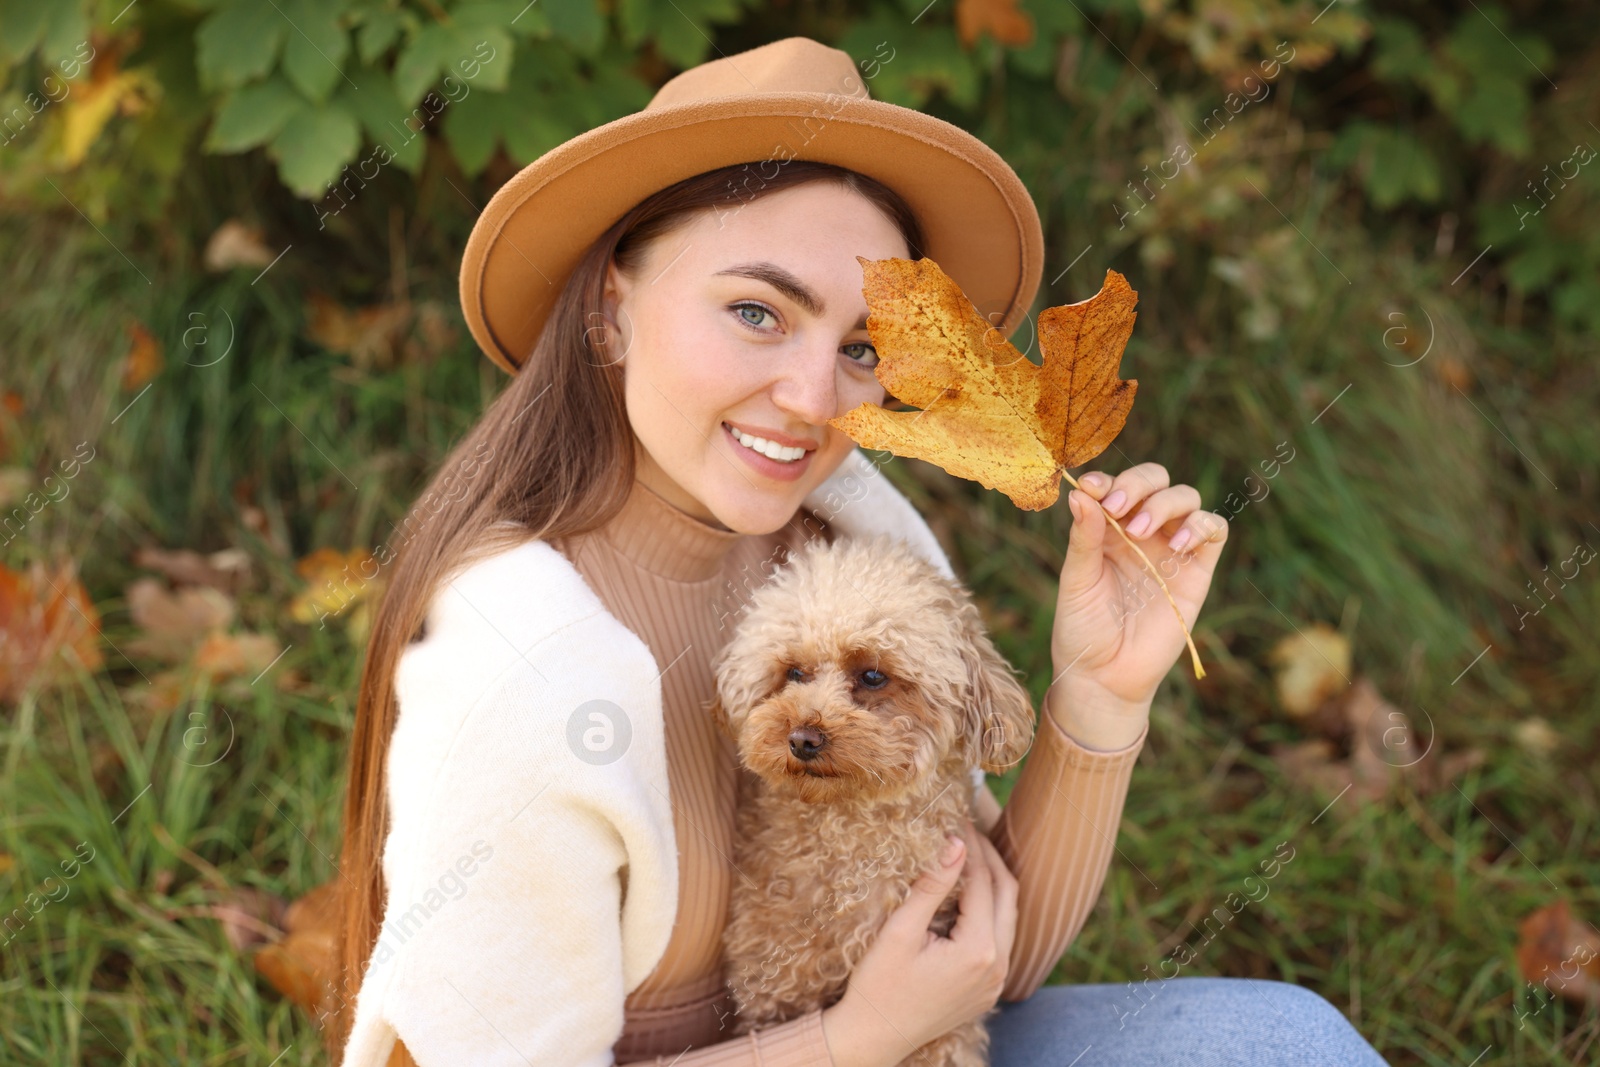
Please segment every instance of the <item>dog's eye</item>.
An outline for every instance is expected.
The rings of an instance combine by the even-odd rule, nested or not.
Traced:
[[[786,671],[785,678],[790,681],[801,682],[805,681],[804,673],[799,667],[791,667]]]
[[[887,683],[888,677],[881,672],[875,669],[869,669],[861,674],[860,678],[863,684],[872,689],[880,688]]]

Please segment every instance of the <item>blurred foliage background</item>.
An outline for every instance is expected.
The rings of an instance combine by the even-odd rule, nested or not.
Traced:
[[[504,381],[468,341],[455,300],[460,252],[479,208],[516,169],[573,135],[639,108],[676,71],[796,33],[849,51],[877,98],[927,111],[974,131],[1010,161],[1034,195],[1047,231],[1046,284],[1033,310],[1090,297],[1110,267],[1140,291],[1140,320],[1121,366],[1141,391],[1129,424],[1097,469],[1157,461],[1233,522],[1228,549],[1196,636],[1209,676],[1196,684],[1183,658],[1158,699],[1101,903],[1052,980],[1138,982],[1187,943],[1190,974],[1254,975],[1304,983],[1334,1001],[1393,1064],[1592,1063],[1600,1042],[1600,850],[1596,796],[1600,612],[1596,331],[1600,329],[1600,45],[1588,4],[1209,0],[884,0],[755,4],[734,0],[201,0],[0,0],[0,642],[1,1029],[5,1062],[320,1062],[314,1022],[283,996],[284,903],[335,877],[342,761],[375,581],[334,589],[406,515],[434,465]],[[916,460],[886,466],[934,526],[984,605],[998,642],[1042,697],[1067,508],[1033,514]],[[1214,909],[1284,841],[1295,850],[1267,898],[1218,923]]]

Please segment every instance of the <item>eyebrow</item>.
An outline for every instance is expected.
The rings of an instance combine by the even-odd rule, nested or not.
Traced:
[[[825,314],[826,306],[822,297],[790,271],[774,263],[763,261],[741,264],[715,272],[716,275],[729,275],[749,278],[764,282],[772,287],[814,316],[821,317]],[[867,327],[866,316],[863,315],[854,328],[859,329]]]

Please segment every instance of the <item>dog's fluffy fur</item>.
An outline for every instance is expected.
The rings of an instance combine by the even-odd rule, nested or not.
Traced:
[[[718,696],[711,711],[752,775],[742,775],[733,860],[736,871],[724,941],[725,979],[736,1003],[735,1035],[835,1004],[889,914],[906,899],[912,880],[935,866],[946,835],[972,814],[972,764],[998,774],[1019,761],[1032,744],[1035,721],[1029,696],[986,635],[979,612],[963,585],[947,578],[900,541],[883,536],[808,544],[753,595],[734,635],[714,663]],[[988,1063],[985,1015],[921,1047],[902,1062],[967,1067]],[[957,915],[960,883],[937,914],[932,930],[946,936]]]

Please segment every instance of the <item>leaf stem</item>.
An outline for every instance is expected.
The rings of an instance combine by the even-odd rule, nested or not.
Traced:
[[[1163,593],[1170,603],[1184,633],[1196,679],[1201,679],[1206,676],[1188,626],[1168,587],[1150,559],[1102,505],[1085,489],[1086,494],[1099,506],[1112,526],[1138,556],[1156,579]],[[1062,474],[1073,487],[1082,489],[1081,484],[1069,473],[1063,470]]]

